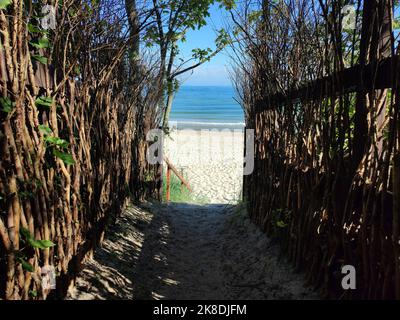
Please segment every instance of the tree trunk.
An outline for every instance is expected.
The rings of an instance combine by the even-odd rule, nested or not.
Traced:
[[[166,106],[163,119],[163,129],[168,129],[169,127],[169,116],[172,109],[172,106],[174,98],[173,82],[172,80],[168,80],[167,83],[167,99]]]
[[[130,64],[132,72],[133,77],[135,82],[140,78],[140,67],[139,63],[140,47],[140,23],[136,5],[136,0],[125,0],[125,4],[126,12],[128,16],[128,20],[130,29],[129,52]]]

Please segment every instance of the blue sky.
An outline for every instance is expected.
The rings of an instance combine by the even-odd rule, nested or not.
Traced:
[[[226,53],[221,52],[209,62],[206,63],[194,71],[193,74],[187,73],[180,79],[183,81],[183,85],[202,86],[206,85],[219,86],[230,86],[231,84],[228,71],[229,63],[229,58]],[[212,6],[210,13],[211,17],[207,19],[208,25],[199,30],[191,30],[188,34],[186,42],[181,44],[181,52],[183,56],[187,58],[191,57],[193,49],[198,48],[205,49],[209,47],[215,49],[216,30],[223,28],[226,24],[226,12],[222,9],[219,8],[219,3]]]
[[[224,9],[220,9],[218,3],[212,6],[210,12],[210,16],[207,20],[207,25],[199,30],[189,31],[186,42],[181,44],[181,52],[183,57],[188,58],[192,55],[192,49],[197,48],[205,49],[209,47],[213,49],[215,48],[216,31],[226,26],[227,20],[227,13]],[[189,73],[184,75],[181,79],[183,81],[183,85],[200,86],[210,85],[215,86],[231,86],[231,81],[229,75],[229,58],[226,52],[221,52],[209,62],[194,70],[192,75]],[[395,16],[398,17],[400,13],[400,8],[396,8],[395,12]]]

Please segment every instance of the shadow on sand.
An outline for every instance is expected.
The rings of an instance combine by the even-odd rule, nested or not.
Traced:
[[[207,300],[320,299],[319,294],[305,286],[304,276],[297,274],[282,255],[279,245],[269,239],[252,223],[245,213],[232,206],[217,205],[171,204],[165,205],[149,204],[140,208],[132,206],[109,232],[103,246],[96,251],[94,259],[89,260],[77,282],[77,287],[70,293],[69,299],[92,299],[179,300]]]
[[[180,204],[158,205],[150,204],[142,207],[130,207],[114,226],[107,231],[107,238],[102,247],[96,250],[94,258],[86,263],[81,275],[77,280],[76,287],[69,295],[68,299],[136,299],[140,300],[163,299],[204,299],[223,298],[218,290],[221,285],[221,277],[215,264],[219,262],[218,249],[218,218],[227,207],[226,205],[208,205]],[[210,292],[211,296],[204,296],[204,291]]]

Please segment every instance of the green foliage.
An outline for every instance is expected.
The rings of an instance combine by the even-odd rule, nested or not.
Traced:
[[[288,227],[290,223],[292,211],[284,209],[278,209],[272,210],[272,213],[271,218],[272,216],[271,222],[272,226],[271,226],[273,237],[280,237],[283,233]]]
[[[51,129],[47,126],[41,125],[39,125],[39,129],[45,136],[48,135],[52,134],[53,133]]]
[[[173,85],[173,91],[176,92],[178,91],[180,87],[180,83],[179,80],[175,79],[174,78]]]
[[[74,68],[74,72],[76,76],[77,74],[77,76],[81,74],[81,70],[79,66],[77,64]]]
[[[0,100],[1,109],[3,112],[10,113],[12,112],[15,106],[15,102],[13,102],[7,97],[1,97]]]
[[[49,108],[51,107],[53,103],[53,99],[50,97],[40,96],[42,97],[37,98],[35,102],[37,106],[43,106]]]
[[[162,29],[160,31],[158,23],[152,24],[145,30],[144,40],[147,47],[151,47],[155,44],[162,44],[170,48],[180,41],[185,43],[187,33],[190,29],[195,30],[199,30],[207,24],[207,19],[210,15],[209,10],[211,5],[220,1],[220,7],[231,11],[235,6],[235,0],[230,0],[164,0],[155,2],[158,4],[154,7],[158,10],[159,17],[155,10],[155,20],[159,22]],[[209,47],[206,49],[195,49],[196,53],[196,59],[199,59],[200,61],[207,60],[206,52],[210,53]],[[218,38],[216,41],[218,47],[224,43],[226,46],[227,33],[220,30]],[[177,47],[175,49],[179,51]]]
[[[48,61],[49,60],[45,57],[40,55],[32,55],[32,58],[37,61],[43,64],[47,65]]]
[[[185,187],[181,188],[181,183],[179,179],[174,175],[172,173],[171,178],[171,202],[182,203],[191,203],[195,202],[195,200],[192,194]],[[166,178],[164,175],[163,184],[163,188],[164,200],[166,196]]]
[[[216,0],[161,0],[156,2],[156,8],[161,16],[161,23],[166,22],[163,26],[163,34],[160,34],[160,30],[154,25],[149,26],[146,31],[144,39],[147,45],[150,46],[154,43],[160,44],[161,40],[166,40],[160,38],[164,35],[168,38],[167,41],[174,42],[181,40],[185,41],[185,36],[189,29],[195,30],[201,28],[206,25],[206,18],[210,16],[209,11],[210,5],[214,4]],[[156,12],[155,14],[155,19],[158,19]]]
[[[65,140],[58,137],[52,136],[53,132],[48,126],[40,125],[39,127],[39,131],[44,135],[44,139],[46,143],[46,147],[51,149],[54,156],[60,159],[67,165],[73,165],[76,163],[75,162],[72,155],[68,152],[69,142]]]
[[[37,49],[44,49],[52,47],[47,37],[48,31],[42,29],[38,26],[32,23],[28,23],[27,26],[29,33],[31,33],[33,38],[38,36],[36,35],[41,35],[41,37],[35,41],[33,42],[29,42],[30,44],[31,45]],[[31,57],[33,60],[37,61],[42,64],[47,65],[48,61],[47,57],[44,56],[40,54],[32,54]],[[44,102],[40,100],[40,97],[38,102],[37,100],[37,104],[42,106],[51,107],[51,102],[50,105],[45,101]],[[37,20],[40,17],[36,17]],[[45,100],[47,99],[46,97]]]
[[[22,227],[20,232],[25,243],[30,246],[30,247],[39,249],[44,250],[52,247],[56,245],[51,241],[49,240],[35,240],[34,238],[28,230]]]
[[[289,225],[284,222],[285,221],[280,220],[278,221],[277,222],[277,226],[280,228],[285,228]]]
[[[21,199],[32,199],[34,197],[34,193],[30,191],[19,191],[18,194]]]
[[[249,12],[248,19],[249,23],[252,24],[258,22],[259,20],[262,16],[262,11],[260,10],[255,10],[250,13]]]
[[[225,47],[230,44],[231,44],[231,39],[229,35],[226,31],[225,29],[220,29],[218,32],[218,36],[216,40],[216,44],[218,49],[221,49]]]
[[[55,146],[62,148],[67,148],[69,145],[69,143],[65,140],[58,137],[48,136],[47,137],[46,135],[45,140],[47,144],[47,145],[52,147]]]
[[[31,33],[41,33],[42,31],[39,27],[34,25],[35,24],[29,23],[27,24],[28,30]]]
[[[62,160],[65,164],[70,165],[74,165],[75,163],[75,162],[71,154],[64,152],[62,152],[55,148],[53,148],[53,154],[58,158]]]
[[[34,272],[34,267],[28,262],[23,258],[21,257],[19,257],[18,260],[21,264],[23,269],[26,271],[30,272]]]
[[[400,17],[396,18],[393,22],[393,29],[395,30],[399,30],[400,28]]]
[[[160,44],[159,35],[157,31],[157,29],[154,25],[147,28],[146,33],[144,37],[144,42],[145,40],[146,47],[151,47],[155,44]]]
[[[236,1],[234,0],[219,0],[220,3],[221,1],[220,8],[225,8],[227,10],[231,10],[235,8],[236,6]]]
[[[210,54],[214,51],[210,48],[208,48],[204,50],[200,49],[196,48],[198,49],[193,49],[192,51],[193,55],[192,53],[193,58],[198,60],[201,61],[210,60]]]
[[[184,57],[180,56],[179,43],[185,42],[189,30],[199,30],[207,24],[207,19],[210,15],[209,10],[211,6],[216,3],[220,3],[220,7],[229,10],[233,9],[235,5],[235,1],[231,0],[153,0],[153,23],[150,23],[144,32],[144,40],[146,47],[152,48],[155,44],[159,46],[162,71],[164,77],[169,83],[180,76],[197,68],[204,63],[209,61],[227,45],[231,42],[228,34],[225,30],[221,29],[218,33],[216,41],[216,49],[206,48],[193,48],[191,57]],[[164,87],[165,106],[162,125],[165,132],[168,132],[169,114],[171,110],[174,92],[169,84]],[[175,63],[177,59],[181,62],[179,64]]]
[[[22,266],[23,270],[30,272],[34,272],[34,268],[27,260],[26,252],[30,250],[32,253],[34,249],[44,250],[56,246],[53,242],[49,240],[36,240],[30,232],[30,231],[22,227],[20,231],[22,243],[25,247],[16,252],[16,259]],[[33,252],[31,255],[33,256]]]
[[[2,9],[2,10],[7,8],[12,2],[12,0],[0,0],[0,9]]]
[[[49,31],[41,28],[41,27],[36,25],[32,23],[28,23],[27,26],[29,33],[34,34],[36,35],[34,36],[40,35],[44,36],[43,37],[42,39],[47,39],[45,36],[49,34]],[[37,45],[41,46],[46,45],[46,40],[40,40],[39,39],[38,43],[30,44],[36,47],[36,45]],[[36,19],[39,19],[41,17],[36,17]],[[50,43],[47,44],[50,46]]]
[[[35,290],[29,290],[29,296],[35,298],[38,296],[38,292]]]
[[[38,49],[43,49],[52,47],[47,37],[43,37],[34,42],[30,42],[31,45]]]

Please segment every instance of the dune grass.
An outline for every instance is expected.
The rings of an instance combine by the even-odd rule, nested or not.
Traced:
[[[184,187],[181,187],[181,183],[179,179],[173,174],[171,174],[171,197],[170,201],[172,202],[181,203],[193,203],[194,201],[194,197],[192,193]],[[163,182],[163,200],[166,200],[166,191],[167,187],[166,183],[167,179],[166,180],[166,175],[164,175]]]

